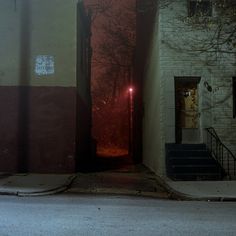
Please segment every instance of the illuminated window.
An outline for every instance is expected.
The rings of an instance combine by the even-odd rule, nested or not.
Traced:
[[[189,17],[197,16],[202,17],[200,16],[211,17],[212,15],[212,1],[208,0],[200,0],[202,1],[196,0],[188,0],[188,11]]]
[[[233,118],[236,118],[236,77],[234,77],[232,83],[233,97]]]

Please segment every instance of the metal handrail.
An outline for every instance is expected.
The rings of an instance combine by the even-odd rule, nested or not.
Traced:
[[[225,171],[229,178],[230,179],[235,179],[236,177],[236,158],[232,152],[223,144],[213,127],[210,127],[205,129],[207,134],[207,138],[206,143],[207,147],[211,154],[214,159],[216,159],[221,166]]]

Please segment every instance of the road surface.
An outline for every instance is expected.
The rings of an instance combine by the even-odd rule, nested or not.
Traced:
[[[236,202],[202,202],[163,200],[137,197],[128,197],[85,195],[68,195],[64,194],[44,197],[39,197],[23,198],[7,196],[0,196],[0,236],[14,235],[21,236],[47,235],[54,236],[74,236],[78,235],[87,236],[93,235],[96,236],[105,235],[110,236],[115,235],[148,236],[165,235],[182,236],[186,235],[197,236],[211,235],[218,236],[236,235]]]

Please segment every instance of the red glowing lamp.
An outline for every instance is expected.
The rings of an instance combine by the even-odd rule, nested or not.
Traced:
[[[129,89],[130,94],[131,93],[133,92],[133,88],[131,86]]]

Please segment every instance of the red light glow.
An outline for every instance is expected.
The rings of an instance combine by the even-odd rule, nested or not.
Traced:
[[[132,93],[133,92],[133,88],[129,88],[129,92]]]

